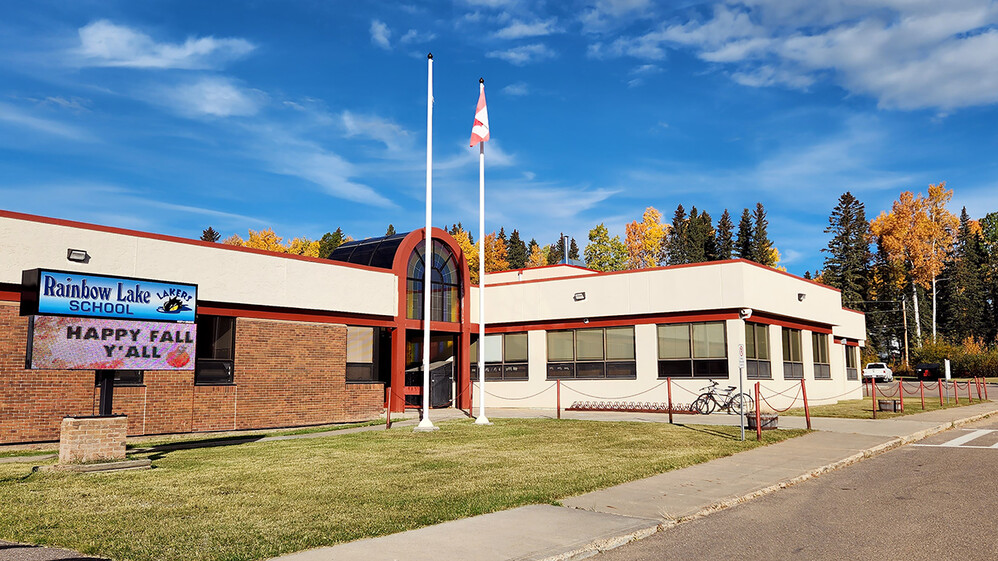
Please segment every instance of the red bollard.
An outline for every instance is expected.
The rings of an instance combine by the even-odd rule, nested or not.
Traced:
[[[669,423],[673,425],[673,407],[671,385],[671,377],[667,379],[668,398],[669,418]]]
[[[873,407],[873,419],[877,419],[877,411],[876,388],[876,383],[875,379],[871,379],[871,396]]]
[[[900,407],[902,414],[904,411],[904,394],[903,383],[900,379],[899,382],[899,391]]]
[[[958,387],[957,383],[954,379],[953,381],[954,397],[956,406],[957,405],[959,405],[959,400]]]
[[[987,393],[987,384],[986,379],[982,379],[982,383],[984,391],[984,399],[987,400],[989,399]]]
[[[925,409],[924,383],[925,382],[920,380],[919,382],[920,388],[920,394],[922,410],[924,411]]]
[[[560,391],[561,387],[560,380],[556,380],[556,389],[557,411],[557,419],[561,419]]]
[[[975,384],[977,391],[979,401],[983,400],[980,378],[976,377],[975,378]]]
[[[756,410],[755,412],[757,432],[757,441],[761,441],[762,434],[761,421],[761,416],[760,412],[761,408],[760,399],[760,382],[755,383],[755,406]]]
[[[968,392],[967,394],[968,404],[972,404],[972,398],[970,382],[969,379],[966,383],[967,388]]]
[[[939,393],[939,400],[940,408],[944,406],[943,386],[941,380],[937,380],[937,382]]]
[[[801,386],[804,403],[805,414],[806,420],[807,429],[812,431],[811,419],[809,411],[809,407],[806,390],[805,383],[803,379],[801,379]]]

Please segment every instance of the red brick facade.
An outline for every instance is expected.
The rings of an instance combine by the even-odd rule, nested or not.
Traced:
[[[128,415],[128,435],[285,427],[374,419],[383,411],[384,393],[383,384],[347,384],[345,380],[346,327],[338,324],[295,322],[237,318],[234,386],[195,386],[193,372],[145,371],[143,387],[116,387],[114,393],[114,413]],[[93,371],[30,371],[24,369],[28,320],[20,316],[17,303],[0,302],[0,444],[58,440],[60,424],[64,416],[85,416],[97,413],[99,396]]]

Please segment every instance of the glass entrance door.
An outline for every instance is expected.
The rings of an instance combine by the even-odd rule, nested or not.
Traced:
[[[449,407],[453,401],[454,395],[454,379],[456,356],[457,336],[450,334],[431,334],[430,351],[430,407]],[[423,383],[422,361],[423,333],[419,331],[411,331],[407,333],[406,344],[406,362],[405,385],[422,387]],[[407,396],[407,405],[421,406],[420,396]]]

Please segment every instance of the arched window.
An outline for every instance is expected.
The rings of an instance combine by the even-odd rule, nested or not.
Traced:
[[[460,307],[460,276],[456,258],[450,249],[442,242],[433,240],[431,312],[430,319],[434,321],[458,322]],[[424,244],[420,243],[410,256],[407,271],[407,318],[412,319],[423,319]]]

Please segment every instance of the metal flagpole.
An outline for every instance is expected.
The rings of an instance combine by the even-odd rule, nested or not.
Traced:
[[[422,416],[421,420],[414,430],[419,431],[430,431],[439,429],[429,419],[430,375],[430,333],[432,265],[433,261],[432,242],[432,132],[433,96],[433,58],[431,52],[428,57],[427,116],[426,186],[426,212],[425,241],[423,261],[424,267],[424,280],[423,285],[424,297],[423,314],[424,332],[422,349],[423,369]]]
[[[480,394],[479,399],[479,414],[475,422],[480,425],[492,425],[485,414],[485,391],[484,387],[485,375],[484,361],[485,347],[485,312],[484,308],[485,244],[485,215],[484,164],[484,141],[479,142],[480,150],[479,165],[480,185],[479,194],[480,198],[479,239],[480,248],[479,253],[479,341],[478,366]],[[484,80],[480,78],[480,87],[484,90]]]

